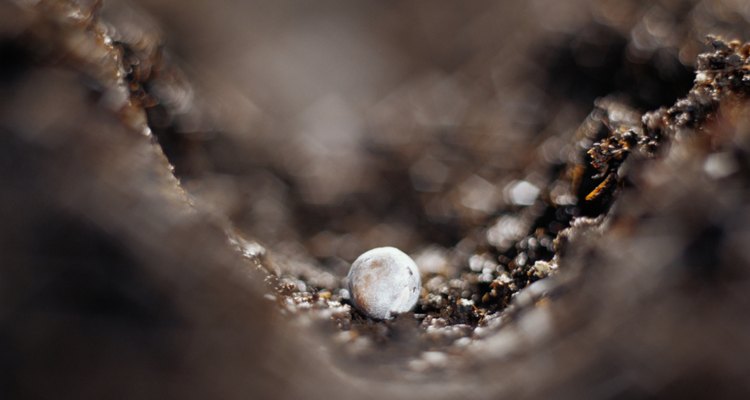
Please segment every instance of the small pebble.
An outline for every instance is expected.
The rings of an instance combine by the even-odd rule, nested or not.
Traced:
[[[394,247],[383,247],[370,250],[359,256],[352,265],[348,277],[348,285],[353,305],[364,314],[375,319],[390,319],[396,314],[407,312],[415,306],[419,297],[421,288],[421,281],[417,264],[407,255]]]

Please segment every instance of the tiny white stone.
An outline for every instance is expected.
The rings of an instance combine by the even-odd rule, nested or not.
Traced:
[[[533,205],[539,195],[540,189],[536,186],[526,181],[514,181],[509,187],[509,193],[511,202],[517,205],[529,206]]]
[[[352,303],[359,310],[371,318],[380,319],[388,319],[399,313],[407,312],[415,306],[420,294],[421,280],[417,264],[407,255],[394,247],[380,247],[368,251],[359,256],[352,265],[347,278]]]
[[[708,156],[704,164],[704,170],[711,178],[718,179],[726,177],[737,171],[740,167],[730,153],[716,153]]]

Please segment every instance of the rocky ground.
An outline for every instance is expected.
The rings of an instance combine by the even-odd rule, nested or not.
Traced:
[[[559,398],[726,397],[747,394],[750,283],[750,157],[750,29],[750,8],[740,1],[566,2],[435,4],[361,2],[310,6],[295,2],[217,3],[47,1],[0,4],[0,183],[2,267],[0,278],[0,392],[3,398],[353,398]],[[423,288],[416,310],[389,321],[370,320],[351,306],[344,279],[349,265],[362,251],[387,244],[409,252],[421,269]]]

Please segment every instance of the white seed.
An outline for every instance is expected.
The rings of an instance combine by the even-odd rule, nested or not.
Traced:
[[[399,313],[407,312],[415,306],[419,297],[421,285],[421,281],[418,267],[410,257],[401,251],[392,247],[380,247],[368,251],[359,256],[352,265],[347,279],[352,302],[356,308],[371,318],[380,319],[388,319]]]

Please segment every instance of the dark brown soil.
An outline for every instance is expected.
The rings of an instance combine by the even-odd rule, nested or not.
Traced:
[[[559,398],[732,397],[750,394],[746,380],[750,301],[750,210],[750,42],[750,10],[742,1],[566,2],[385,3],[365,0],[348,4],[280,2],[186,4],[172,1],[100,2],[45,0],[0,4],[0,221],[0,255],[0,366],[1,398],[438,398]],[[344,279],[351,261],[369,248],[387,245],[401,248],[415,259],[422,272],[422,292],[417,308],[390,321],[369,320],[350,305]]]

